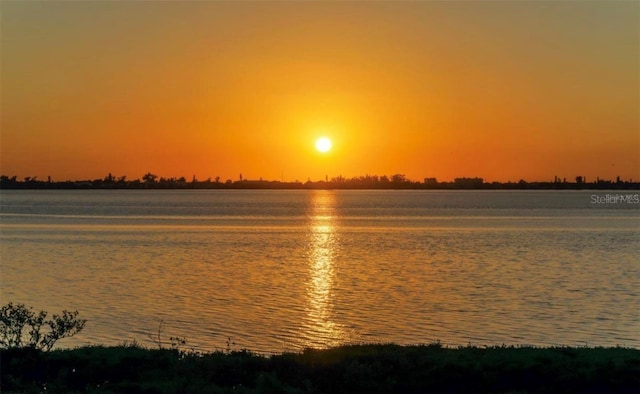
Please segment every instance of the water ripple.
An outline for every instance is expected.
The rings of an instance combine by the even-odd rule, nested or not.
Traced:
[[[578,199],[589,197],[578,193],[562,196],[558,206],[567,207],[569,196],[578,208],[559,214],[558,208],[531,208],[531,200],[521,208],[481,208],[446,209],[434,202],[424,205],[421,199],[436,198],[431,194],[320,192],[225,195],[225,204],[215,194],[186,194],[189,203],[180,200],[175,215],[166,213],[174,198],[185,198],[185,194],[160,194],[150,205],[150,214],[131,213],[143,206],[139,195],[68,194],[50,209],[35,202],[12,205],[3,200],[0,239],[2,262],[2,299],[25,303],[46,310],[78,309],[89,322],[83,334],[60,342],[64,347],[89,343],[116,344],[133,340],[153,346],[151,338],[164,321],[161,338],[186,337],[190,348],[205,350],[248,348],[255,351],[277,352],[361,342],[429,343],[438,340],[451,345],[533,344],[540,345],[640,346],[639,286],[640,222],[637,210],[586,210]],[[239,208],[228,209],[234,198],[239,198]]]

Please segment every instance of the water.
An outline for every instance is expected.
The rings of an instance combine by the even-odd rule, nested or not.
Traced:
[[[429,343],[437,340],[450,345],[516,345],[623,346],[640,347],[640,263],[640,205],[633,203],[594,203],[592,195],[634,195],[638,192],[540,191],[248,191],[214,190],[145,191],[4,191],[0,194],[1,302],[20,302],[52,313],[75,308],[89,322],[81,334],[58,342],[63,347],[91,344],[115,345],[135,341],[148,346],[163,320],[161,338],[186,337],[188,347],[206,351],[226,348],[230,337],[232,350],[244,348],[259,352],[278,352],[362,342]]]

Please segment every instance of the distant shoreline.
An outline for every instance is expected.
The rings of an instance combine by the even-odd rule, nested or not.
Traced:
[[[103,179],[71,181],[44,181],[28,177],[21,181],[15,177],[0,176],[0,190],[34,190],[41,189],[52,190],[131,189],[135,190],[156,189],[196,189],[275,190],[636,190],[640,190],[640,182],[615,180],[615,181],[598,179],[593,182],[585,182],[579,176],[575,183],[557,179],[547,182],[529,182],[522,180],[515,182],[486,182],[481,178],[457,178],[451,182],[439,182],[433,178],[428,178],[423,182],[411,181],[402,176],[382,177],[363,177],[347,179],[341,178],[324,181],[289,182],[258,180],[221,181],[208,179],[203,182],[195,179],[188,181],[183,178],[153,178],[128,180],[124,177],[116,178],[110,175]]]

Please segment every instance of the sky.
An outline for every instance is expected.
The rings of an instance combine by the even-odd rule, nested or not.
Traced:
[[[544,181],[562,178],[640,179],[640,3],[635,1],[450,1],[358,2],[156,1],[24,2],[0,1],[0,101],[0,174],[69,180],[104,178],[108,173],[134,180],[149,172],[165,177],[239,179],[300,180],[402,173],[416,181],[430,176],[444,181],[459,177],[482,177],[489,181]],[[326,153],[317,152],[314,141],[322,135],[332,139],[332,149]]]

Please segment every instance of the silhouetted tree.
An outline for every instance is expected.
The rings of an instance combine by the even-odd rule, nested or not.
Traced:
[[[143,175],[142,180],[146,183],[155,183],[158,176],[149,172],[148,174]]]

